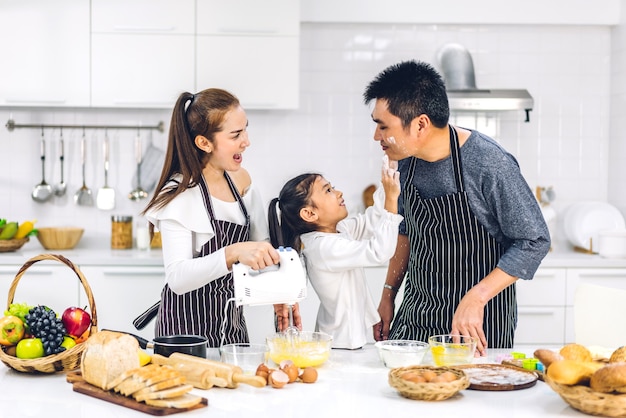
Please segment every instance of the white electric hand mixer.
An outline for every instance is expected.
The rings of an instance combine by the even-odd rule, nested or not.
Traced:
[[[237,307],[244,305],[264,305],[285,304],[289,305],[289,327],[285,330],[285,334],[297,334],[298,330],[293,325],[292,309],[294,304],[306,298],[307,294],[307,285],[306,274],[298,253],[290,247],[278,247],[278,251],[280,258],[279,264],[260,270],[254,270],[250,267],[241,263],[234,264],[232,268],[234,288],[234,301]]]

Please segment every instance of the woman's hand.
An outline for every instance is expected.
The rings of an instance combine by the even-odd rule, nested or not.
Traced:
[[[289,309],[290,304],[274,304],[274,310],[276,318],[276,324],[279,332],[283,332],[290,326]],[[298,330],[302,330],[302,325],[301,316],[299,310],[299,304],[297,303],[292,306],[292,312],[293,322],[292,326],[296,327]]]
[[[259,242],[251,241],[247,241],[229,245],[225,248],[226,260],[229,271],[236,262],[240,262],[255,270],[260,270],[269,266],[276,264],[280,261],[280,257],[276,249],[269,242],[263,241]]]

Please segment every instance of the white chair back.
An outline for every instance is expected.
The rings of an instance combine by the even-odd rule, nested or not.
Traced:
[[[587,346],[596,346],[614,349],[626,345],[626,326],[625,322],[626,316],[626,290],[589,284],[581,284],[576,288],[574,300],[574,311],[575,339],[576,343]]]

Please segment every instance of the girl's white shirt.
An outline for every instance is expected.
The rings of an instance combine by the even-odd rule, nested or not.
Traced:
[[[366,344],[368,335],[372,335],[372,326],[381,320],[367,284],[364,267],[378,266],[387,262],[394,253],[397,242],[398,226],[404,217],[384,210],[384,190],[379,186],[374,195],[374,205],[366,209],[364,213],[344,219],[337,226],[338,233],[312,232],[301,235],[303,246],[303,253],[310,282],[321,301],[316,322],[316,330],[328,333],[333,336],[333,347],[352,349],[359,348]]]
[[[205,243],[214,237],[215,233],[206,210],[201,192],[199,187],[192,187],[180,194],[163,208],[148,211],[145,216],[161,234],[162,242],[163,261],[166,275],[165,279],[174,293],[181,294],[197,289],[216,279],[229,273],[226,263],[225,248],[220,249],[203,257],[194,258],[201,250]],[[262,200],[256,188],[251,185],[242,199],[250,217],[250,241],[269,241],[269,234]],[[212,206],[217,219],[235,223],[242,225],[246,222],[238,202],[227,202],[211,197]]]

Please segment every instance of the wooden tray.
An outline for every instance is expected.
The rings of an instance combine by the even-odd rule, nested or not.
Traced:
[[[453,367],[463,370],[470,380],[470,385],[468,389],[488,391],[507,391],[524,389],[534,386],[538,379],[537,373],[513,366],[498,364],[467,364]]]
[[[178,408],[160,407],[148,405],[143,402],[138,402],[132,398],[121,395],[112,391],[106,391],[90,384],[83,380],[80,372],[68,372],[66,378],[67,382],[71,383],[74,391],[122,406],[152,415],[157,416],[163,416],[175,414],[188,411],[206,407],[209,401],[204,397],[199,405],[188,408]]]

